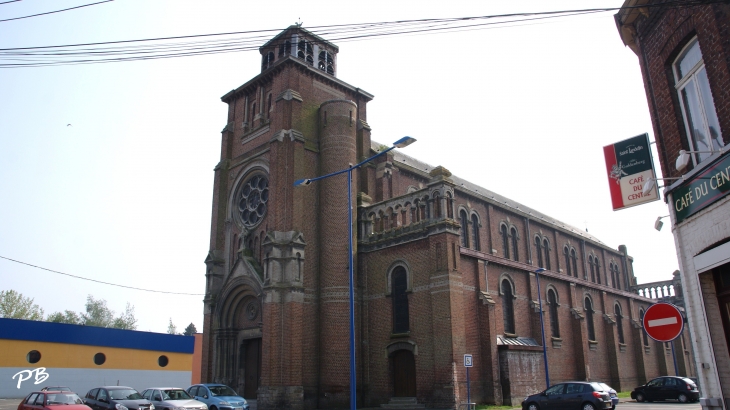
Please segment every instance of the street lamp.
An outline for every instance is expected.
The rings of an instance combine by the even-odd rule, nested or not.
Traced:
[[[544,361],[546,384],[546,388],[550,387],[548,366],[546,344],[545,338],[544,321],[544,317],[541,299],[541,295],[539,278],[539,274],[546,270],[543,268],[539,268],[534,271],[536,277],[538,293],[538,301],[540,312],[540,320],[542,336],[542,341]]]
[[[416,139],[406,136],[393,143],[391,147],[382,151],[379,153],[345,169],[322,176],[311,178],[300,179],[294,182],[295,187],[310,185],[313,182],[345,173],[348,173],[348,222],[349,244],[349,293],[350,315],[350,406],[351,410],[356,410],[356,382],[355,359],[354,309],[354,294],[353,290],[354,274],[354,270],[353,266],[354,262],[352,210],[352,171],[396,148],[402,148],[414,143]]]

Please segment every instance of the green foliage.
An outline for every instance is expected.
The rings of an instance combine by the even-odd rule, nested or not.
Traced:
[[[38,305],[33,303],[35,299],[31,298],[25,297],[20,293],[14,290],[8,290],[6,291],[0,291],[0,317],[5,318],[10,318],[30,320],[43,320],[44,312]]]
[[[191,322],[185,329],[183,335],[187,336],[191,336],[196,333],[197,333],[197,330],[194,324]]]
[[[77,324],[82,324],[82,320],[81,316],[77,313],[66,309],[63,313],[59,312],[54,312],[56,313],[50,314],[45,321],[58,323]]]
[[[106,300],[102,299],[95,299],[90,294],[87,298],[85,313],[77,313],[72,311],[66,310],[62,313],[56,312],[48,316],[47,321],[59,323],[78,324],[89,326],[135,330],[137,321],[134,315],[134,308],[128,302],[124,312],[115,318],[115,312],[108,308]]]

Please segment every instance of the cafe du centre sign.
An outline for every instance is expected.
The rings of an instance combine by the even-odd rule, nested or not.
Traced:
[[[656,188],[647,194],[642,193],[644,184],[651,178],[656,179],[650,148],[648,134],[643,134],[603,147],[613,211],[653,201],[659,199]]]
[[[726,155],[699,173],[687,182],[672,190],[671,195],[676,222],[679,223],[720,199],[730,192],[730,155]]]

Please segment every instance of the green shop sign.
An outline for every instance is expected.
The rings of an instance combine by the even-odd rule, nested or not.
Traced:
[[[730,156],[726,156],[706,169],[696,176],[689,182],[679,187],[672,192],[672,197],[676,220],[676,224],[680,222],[720,199],[730,192]]]

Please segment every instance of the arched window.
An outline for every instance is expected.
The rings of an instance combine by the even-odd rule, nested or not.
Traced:
[[[610,267],[612,282],[612,286],[617,289],[621,289],[620,282],[620,271],[618,265],[612,262],[611,261]]]
[[[267,111],[266,115],[268,119],[270,117],[270,113],[273,107],[272,102],[272,95],[273,94],[269,93],[267,99]]]
[[[256,103],[254,102],[251,107],[251,113],[250,120],[251,128],[255,127],[254,126],[254,122],[256,114],[257,114],[256,109]]]
[[[433,196],[433,200],[434,218],[440,218],[442,217],[441,200],[440,196],[438,192],[434,192]]]
[[[278,57],[282,57],[289,54],[291,48],[291,44],[289,40],[287,40],[287,41],[279,46],[279,52]]]
[[[571,257],[572,263],[573,273],[576,278],[578,277],[578,273],[577,256],[575,248],[571,248]]]
[[[560,337],[559,323],[557,307],[558,307],[557,297],[555,291],[552,289],[548,289],[548,302],[550,318],[551,333],[552,337],[556,338]]]
[[[506,225],[501,225],[502,242],[503,244],[504,257],[508,259],[510,258],[509,243],[509,237]]]
[[[569,249],[566,245],[564,248],[564,252],[566,268],[566,272],[568,276],[572,276],[571,267],[571,263],[570,258]]]
[[[594,260],[596,275],[597,283],[600,284],[602,283],[600,275],[600,262],[597,256],[596,258],[595,256]]]
[[[544,267],[547,271],[551,269],[550,258],[550,249],[549,242],[547,238],[543,238],[544,259],[545,265]]]
[[[590,298],[586,296],[585,301],[585,310],[586,316],[585,316],[588,335],[588,339],[592,341],[596,341],[595,332],[593,317],[594,311],[592,306],[592,302]]]
[[[472,215],[471,219],[472,227],[472,245],[473,249],[478,250],[480,250],[480,241],[479,234],[480,236],[479,227],[479,223],[478,218],[476,215]]]
[[[619,343],[624,344],[625,342],[624,337],[622,320],[623,318],[619,304],[615,304],[614,311],[616,318],[617,327]]]
[[[511,284],[508,280],[504,279],[501,284],[502,298],[503,317],[504,323],[504,333],[514,334],[516,333],[515,329],[514,312],[513,300],[514,298]]]
[[[460,222],[462,229],[461,239],[461,243],[463,247],[468,248],[469,229],[468,228],[468,219],[467,214],[465,210],[461,210],[460,213]]]
[[[262,70],[264,70],[272,66],[274,62],[274,58],[275,58],[273,51],[270,51],[262,56]]]
[[[589,254],[588,261],[591,277],[591,281],[594,282],[595,282],[595,272],[593,262],[593,256]]]
[[[511,233],[512,250],[513,258],[515,261],[519,261],[518,242],[518,236],[517,231],[515,227],[512,227],[510,231]]]
[[[649,344],[647,334],[645,329],[643,326],[643,321],[645,312],[644,309],[640,309],[639,314],[640,312],[640,319],[642,326],[642,333],[643,345],[645,346],[649,346]]]
[[[540,267],[544,268],[543,256],[541,246],[542,242],[540,238],[541,237],[535,237],[535,243],[538,267]]]
[[[393,333],[404,333],[409,331],[409,310],[407,293],[408,283],[406,270],[402,267],[396,267],[392,273],[392,294],[393,316]]]
[[[332,54],[326,50],[322,50],[319,54],[318,59],[318,68],[323,71],[325,71],[329,74],[334,75],[333,63],[334,65]]]
[[[453,219],[454,218],[453,207],[453,199],[450,192],[446,192],[445,195],[445,204],[446,210],[445,208],[444,216],[447,218]]]

